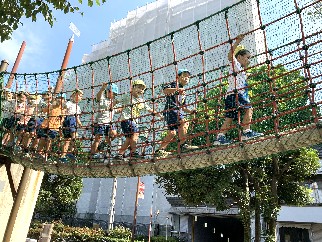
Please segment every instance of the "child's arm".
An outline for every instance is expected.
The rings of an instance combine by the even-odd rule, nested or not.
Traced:
[[[230,50],[228,54],[228,59],[231,63],[233,59],[234,52],[236,48],[244,38],[245,36],[245,34],[241,34],[237,36],[236,39],[235,43],[234,44]]]
[[[189,109],[186,107],[182,108],[183,111],[190,114],[196,113],[196,109]]]
[[[167,95],[172,95],[176,93],[177,92],[180,94],[185,95],[185,89],[183,88],[165,88],[163,91],[164,94]]]
[[[109,83],[103,83],[101,88],[97,94],[96,97],[96,99],[99,103],[102,97],[102,95],[108,84]]]

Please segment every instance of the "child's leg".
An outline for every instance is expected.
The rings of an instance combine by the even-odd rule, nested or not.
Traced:
[[[221,127],[219,134],[221,134],[225,135],[229,129],[233,121],[233,118],[228,118],[226,117],[224,122],[222,126]]]
[[[46,138],[42,137],[41,139],[40,137],[38,144],[37,150],[40,154],[42,152],[46,144]]]
[[[172,142],[175,137],[176,133],[176,130],[168,130],[167,134],[162,141],[159,147],[159,149],[163,150],[164,149]]]
[[[24,130],[19,130],[20,131],[17,131],[16,136],[17,138],[16,143],[17,147],[18,145],[19,147],[22,140],[24,134]]]
[[[100,134],[96,134],[94,140],[94,141],[91,147],[91,154],[95,154],[97,152],[97,148],[99,143],[101,139],[101,135]]]
[[[133,133],[133,134],[130,138],[130,145],[131,153],[135,153],[137,145],[137,142],[139,137],[139,133]]]
[[[131,137],[126,137],[126,139],[124,143],[122,145],[119,151],[120,156],[121,155],[124,155],[125,152],[130,145],[131,141]]]
[[[30,143],[32,136],[36,133],[32,132],[25,132],[22,137],[22,139],[21,144],[22,148],[27,149]]]
[[[189,127],[189,122],[184,119],[181,119],[180,122],[180,124],[178,128],[178,134],[180,142],[179,143],[180,145],[186,142],[188,129]]]
[[[254,108],[247,108],[246,107],[245,112],[242,123],[243,123],[244,126],[243,127],[244,132],[245,130],[249,130],[250,128],[250,122],[252,121],[253,109]]]

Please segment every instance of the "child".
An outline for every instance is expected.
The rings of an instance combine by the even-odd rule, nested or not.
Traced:
[[[243,122],[243,127],[242,140],[246,140],[258,137],[263,135],[262,133],[258,133],[250,129],[250,123],[252,120],[252,116],[253,110],[249,98],[247,87],[247,78],[246,73],[244,70],[249,64],[249,60],[251,56],[249,51],[242,47],[237,45],[244,39],[244,35],[238,35],[234,44],[228,55],[228,59],[230,62],[230,75],[228,79],[228,87],[225,100],[225,108],[226,112],[225,116],[225,120],[218,135],[214,145],[226,145],[232,142],[228,139],[227,139],[225,135],[234,120],[235,122],[238,118],[238,112],[236,109],[237,106],[242,106],[244,113],[242,124]],[[233,92],[236,88],[238,92],[237,95]],[[234,76],[233,73],[237,73],[237,76]],[[236,95],[238,97],[236,101]]]
[[[26,103],[27,93],[20,91],[17,95],[17,99],[15,104],[14,111],[11,116],[9,121],[9,125],[10,127],[4,135],[3,141],[3,145],[6,146],[12,146],[14,143],[14,132],[16,131],[20,132],[23,128],[23,117],[26,110]]]
[[[77,134],[77,127],[82,127],[82,124],[80,119],[81,109],[78,104],[82,99],[83,93],[80,89],[75,89],[72,93],[70,98],[71,100],[66,102],[65,107],[66,107],[65,114],[66,115],[63,122],[63,128],[62,132],[65,139],[62,149],[62,155],[60,159],[61,162],[67,162],[66,154],[67,154],[71,141],[73,141],[74,149],[76,149],[75,142],[75,141]],[[72,154],[70,157],[75,158]]]
[[[125,152],[128,147],[130,147],[130,156],[133,158],[140,158],[139,154],[136,150],[136,146],[139,135],[139,130],[137,122],[139,117],[142,110],[145,110],[151,113],[155,113],[158,117],[163,117],[159,114],[157,114],[147,105],[142,97],[146,88],[146,86],[143,80],[136,80],[132,82],[132,90],[131,94],[126,94],[121,98],[116,106],[118,108],[122,108],[122,112],[120,117],[121,123],[121,127],[126,139],[124,143],[121,147],[118,154],[114,158],[117,160],[122,160]]]
[[[161,143],[158,150],[155,151],[155,156],[167,156],[170,152],[164,151],[170,142],[172,142],[177,132],[180,139],[180,152],[192,151],[199,148],[196,146],[188,145],[186,142],[187,138],[187,134],[189,123],[185,118],[185,113],[189,113],[191,114],[195,112],[195,110],[191,110],[186,107],[186,102],[185,91],[184,87],[189,83],[190,77],[190,72],[186,69],[178,69],[178,83],[174,81],[164,86],[163,92],[166,96],[166,102],[164,112],[164,116],[167,123],[168,129],[167,134]]]
[[[16,145],[18,150],[21,150],[20,144],[24,149],[28,148],[26,143],[29,138],[31,130],[30,128],[33,123],[35,122],[36,102],[36,95],[30,94],[27,98],[27,104],[26,109],[23,115],[23,118],[18,122],[18,126],[20,129],[19,133],[17,135]]]
[[[65,99],[66,95],[63,93],[57,95],[55,99],[47,107],[43,109],[43,112],[47,113],[48,117],[44,119],[42,123],[37,131],[37,137],[40,138],[40,139],[37,150],[40,154],[44,154],[46,157],[46,154],[50,151],[52,142],[52,140],[59,136],[59,131],[62,125],[62,117],[65,113]]]
[[[1,97],[1,112],[2,116],[1,127],[1,131],[7,134],[3,136],[2,143],[2,144],[7,143],[6,140],[7,139],[9,138],[10,130],[14,124],[11,122],[13,121],[11,117],[13,115],[15,108],[15,101],[13,98],[13,96],[9,89],[5,88],[4,90],[3,88],[3,94]]]
[[[114,99],[118,93],[118,89],[117,85],[113,83],[111,84],[103,83],[101,88],[97,94],[96,99],[99,105],[97,114],[94,125],[94,137],[95,135],[94,141],[91,147],[91,152],[92,158],[96,159],[100,159],[100,154],[96,152],[98,152],[98,147],[100,142],[103,135],[105,135],[105,140],[109,147],[110,147],[112,141],[117,134],[115,126],[109,124],[113,121],[114,111],[113,107],[115,103]],[[106,144],[105,143],[100,144]]]
[[[40,127],[40,126],[46,117],[47,119],[47,113],[43,112],[48,105],[52,103],[52,93],[48,91],[46,91],[41,94],[41,97],[37,105],[35,123],[30,122],[29,125],[28,129],[30,130],[30,134],[34,137],[29,138],[26,142],[26,146],[27,148],[30,142],[31,142],[31,138],[33,138],[33,142],[31,144],[29,148],[30,151],[35,152],[40,139],[37,136],[37,131]]]

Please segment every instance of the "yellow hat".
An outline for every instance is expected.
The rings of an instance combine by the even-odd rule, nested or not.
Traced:
[[[79,93],[83,95],[83,91],[77,88],[73,90],[72,93],[72,94]]]
[[[241,45],[238,45],[234,51],[233,55],[236,56],[237,53],[241,50],[246,49],[245,46]]]
[[[132,83],[132,87],[136,85],[140,85],[144,86],[144,89],[146,89],[146,86],[143,80],[137,79],[139,80],[134,80]]]

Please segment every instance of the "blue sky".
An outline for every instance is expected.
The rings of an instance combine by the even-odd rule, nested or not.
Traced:
[[[72,35],[72,31],[68,28],[71,21],[77,26],[81,33],[80,37],[75,36],[73,47],[69,61],[68,67],[76,66],[81,64],[83,54],[91,52],[92,45],[98,43],[107,39],[109,34],[110,23],[116,20],[126,17],[128,11],[144,5],[153,0],[110,0],[100,6],[95,5],[92,7],[87,7],[87,1],[80,5],[81,11],[85,12],[83,17],[78,13],[72,13],[66,14],[56,11],[54,14],[57,20],[52,28],[48,23],[44,21],[40,14],[36,23],[28,19],[23,20],[23,26],[20,26],[13,34],[11,40],[0,43],[0,60],[7,59],[10,64],[7,71],[11,71],[22,42],[26,40],[26,47],[17,72],[20,73],[36,73],[54,71],[60,69],[69,39]]]

